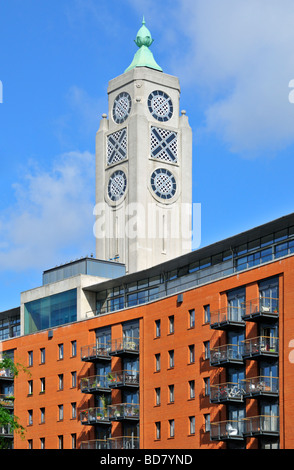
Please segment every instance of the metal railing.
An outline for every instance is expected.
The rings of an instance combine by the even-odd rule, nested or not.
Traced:
[[[139,437],[121,436],[114,438],[110,438],[106,440],[100,440],[102,439],[86,441],[81,442],[80,449],[139,449]]]
[[[111,388],[123,386],[139,386],[139,372],[137,371],[128,370],[124,370],[122,371],[110,372],[107,376],[108,386]]]
[[[8,379],[12,379],[14,378],[14,374],[12,370],[10,369],[0,369],[0,380],[1,378]]]
[[[113,420],[132,419],[139,419],[139,405],[137,404],[120,403],[120,404],[109,405],[108,407],[109,419]]]
[[[225,345],[219,346],[211,349],[210,352],[210,365],[217,364],[224,362],[237,361],[243,362],[242,350],[242,346],[237,344],[227,344]]]
[[[111,341],[110,346],[110,354],[115,354],[123,352],[138,353],[139,353],[139,338],[119,338]]]
[[[279,377],[261,376],[257,376],[259,377],[247,378],[242,380],[245,391],[245,394],[251,396],[255,395],[270,394],[279,394]]]
[[[215,311],[211,312],[210,322],[210,326],[223,324],[226,323],[238,323],[243,324],[244,322],[242,317],[244,311],[244,307],[228,306],[223,308],[222,308]]]
[[[279,339],[276,337],[261,336],[252,338],[242,341],[243,345],[243,356],[251,357],[257,355],[274,355],[276,356],[279,352]]]
[[[80,418],[81,424],[93,424],[105,421],[109,423],[109,415],[108,408],[98,407],[93,407],[95,408],[91,408],[84,410],[83,409],[80,413]]]
[[[279,313],[279,299],[270,297],[261,297],[256,299],[246,301],[243,305],[244,306],[243,317],[244,319],[260,315],[277,317]]]
[[[220,384],[212,384],[210,387],[210,398],[211,402],[236,401],[243,401],[243,397],[245,390],[242,384],[230,382]]]
[[[11,426],[9,425],[4,425],[0,426],[0,436],[3,437],[13,437],[13,430]]]
[[[110,344],[106,343],[100,343],[102,344],[97,344],[82,346],[81,349],[81,359],[84,360],[89,360],[97,358],[100,358],[111,359],[109,355],[110,348]]]
[[[263,415],[258,416],[244,418],[244,434],[249,435],[274,434],[279,434],[279,416]]]
[[[13,407],[14,405],[14,396],[11,396],[3,394],[1,395],[0,396],[0,406],[7,407]]]
[[[241,418],[240,420],[229,420],[217,422],[211,422],[210,427],[210,436],[211,440],[217,440],[238,439],[242,439],[243,437],[244,426],[244,422]]]
[[[102,389],[105,390],[109,389],[109,380],[108,375],[94,375],[96,376],[85,377],[81,378],[80,383],[80,388],[82,392],[87,393],[92,393],[92,392],[97,390],[98,391]]]

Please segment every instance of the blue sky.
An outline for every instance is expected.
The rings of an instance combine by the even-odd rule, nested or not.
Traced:
[[[93,235],[95,190],[94,171],[95,136],[102,113],[107,112],[107,82],[125,71],[137,49],[134,40],[144,15],[154,40],[151,48],[156,61],[166,73],[178,76],[181,84],[181,109],[186,109],[193,132],[193,201],[201,204],[201,247],[292,212],[294,205],[293,177],[294,133],[294,104],[289,101],[289,83],[294,77],[294,1],[222,0],[91,0],[0,0],[0,79],[3,86],[3,101],[0,105],[0,157],[1,161],[0,236],[0,311],[20,305],[20,292],[42,285],[42,270],[95,252],[95,240]]]

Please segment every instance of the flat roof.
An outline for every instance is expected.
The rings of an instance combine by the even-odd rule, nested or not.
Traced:
[[[263,237],[272,233],[294,226],[294,213],[292,213],[261,225],[225,239],[170,260],[138,272],[130,273],[120,277],[95,284],[89,287],[84,288],[84,290],[95,291],[97,292],[123,284],[130,283],[142,279],[157,276],[163,273],[178,269],[188,264],[192,263],[228,250],[232,250],[238,246]]]

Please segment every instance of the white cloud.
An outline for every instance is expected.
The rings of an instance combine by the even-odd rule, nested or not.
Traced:
[[[165,48],[171,73],[179,76],[186,95],[189,87],[194,95],[198,95],[204,113],[204,127],[200,130],[218,135],[227,145],[230,150],[244,156],[271,155],[294,142],[294,105],[289,102],[289,81],[294,78],[294,55],[293,51],[294,37],[294,9],[292,0],[277,1],[273,0],[183,0],[173,2],[174,8],[169,4],[159,10],[161,19],[166,13],[166,19],[163,23],[160,49]],[[153,17],[149,23],[152,32]],[[173,35],[168,33],[173,29]]]
[[[0,213],[0,264],[1,270],[26,270],[32,268],[47,269],[54,265],[70,260],[63,257],[82,256],[88,254],[94,246],[94,240],[92,229],[94,223],[93,214],[95,187],[95,157],[91,153],[74,151],[64,154],[55,159],[50,172],[45,172],[32,163],[20,181],[14,184],[15,196],[15,201],[8,209]]]

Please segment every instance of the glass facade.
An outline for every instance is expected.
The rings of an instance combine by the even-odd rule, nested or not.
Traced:
[[[34,301],[29,302],[24,305],[24,312],[25,334],[29,334],[41,330],[76,321],[77,319],[77,293],[76,288],[68,291],[39,299]]]

